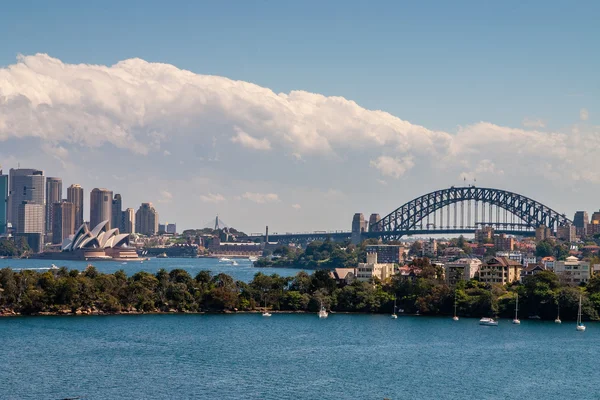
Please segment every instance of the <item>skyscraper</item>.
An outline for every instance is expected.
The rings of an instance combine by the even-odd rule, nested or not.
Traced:
[[[84,194],[83,188],[77,184],[72,184],[67,190],[67,201],[73,204],[75,215],[75,229],[77,229],[83,224]]]
[[[18,232],[22,232],[19,228],[19,208],[22,204],[25,201],[31,204],[36,204],[41,205],[44,210],[45,206],[45,180],[43,171],[34,169],[10,169],[9,192],[8,222],[12,223],[13,228]],[[42,234],[45,231],[44,219],[45,209],[41,217]]]
[[[55,203],[60,203],[62,198],[62,179],[53,177],[46,177],[46,197],[45,201],[46,205],[45,220],[45,232],[50,234],[53,230],[53,212],[52,210]]]
[[[92,229],[98,224],[104,221],[108,220],[107,229],[111,229],[112,209],[112,199],[113,195],[112,191],[105,189],[94,188],[90,195],[90,229]]]
[[[45,229],[44,224],[44,218],[45,208],[43,204],[37,204],[32,202],[24,201],[19,205],[17,215],[18,215],[17,222],[17,233],[36,233],[43,234]]]
[[[122,217],[123,219],[123,228],[122,233],[135,233],[136,222],[135,215],[135,210],[132,208],[127,208],[123,213]]]
[[[53,204],[53,217],[52,244],[61,244],[64,239],[75,233],[75,208],[72,202],[64,201]]]
[[[8,176],[2,174],[2,170],[0,168],[0,234],[3,234],[7,232],[7,225],[8,219],[7,221],[8,203],[8,186],[9,182],[8,180]]]
[[[576,228],[577,234],[581,236],[585,236],[587,232],[587,227],[589,223],[589,217],[587,211],[577,211],[574,216],[573,223],[573,224]]]
[[[112,205],[111,224],[112,228],[117,228],[121,231],[123,230],[122,199],[120,194],[115,194],[112,201]]]
[[[153,206],[152,203],[142,203],[135,216],[135,231],[144,235],[151,236],[157,234],[158,230],[158,223],[159,217],[158,213]]]

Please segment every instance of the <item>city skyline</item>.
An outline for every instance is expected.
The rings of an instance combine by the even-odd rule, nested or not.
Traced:
[[[18,4],[9,4],[6,15],[13,17],[0,27],[5,36],[24,29],[16,23],[24,13],[51,32],[48,42],[18,35],[0,55],[0,144],[0,165],[42,168],[65,182],[78,182],[85,188],[106,187],[122,195],[128,204],[155,203],[163,221],[177,221],[179,229],[200,227],[218,213],[231,225],[247,232],[262,232],[267,224],[274,231],[348,229],[354,212],[386,214],[420,194],[465,183],[522,193],[572,217],[576,210],[599,210],[600,161],[594,156],[598,135],[598,55],[592,51],[597,30],[592,17],[599,4],[585,1],[579,11],[533,2],[526,5],[474,5],[461,13],[446,3],[431,11],[425,6],[384,3],[387,11],[376,18],[354,1],[341,8],[331,4],[319,5],[324,16],[342,15],[336,28],[311,18],[311,31],[291,20],[312,10],[311,5],[237,5],[245,11],[272,16],[274,26],[290,26],[275,35],[236,14],[227,14],[223,5],[190,5],[186,13],[150,7],[144,13],[150,23],[124,40],[99,23],[89,24],[84,36],[74,35],[93,14],[103,21],[118,5],[108,2],[105,12],[87,4],[74,6],[52,18]],[[152,33],[147,26],[158,26],[164,15],[180,18],[180,23]],[[118,33],[129,26],[126,18],[111,29]],[[117,8],[127,16],[137,7],[128,5]],[[303,44],[301,35],[323,39]],[[73,37],[68,48],[56,44]],[[66,20],[61,31],[49,29]],[[99,44],[91,52],[87,44],[91,41]]]

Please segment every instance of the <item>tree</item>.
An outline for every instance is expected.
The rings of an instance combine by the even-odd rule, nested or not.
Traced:
[[[536,256],[539,257],[544,257],[553,256],[554,253],[553,246],[550,242],[543,240],[545,241],[540,241],[536,246]]]

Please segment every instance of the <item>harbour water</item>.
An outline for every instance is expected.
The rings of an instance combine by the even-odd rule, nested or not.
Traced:
[[[550,322],[524,320],[520,326],[512,325],[509,320],[501,320],[498,327],[479,327],[477,319],[465,319],[455,322],[450,318],[404,317],[393,320],[386,315],[355,315],[331,314],[329,318],[319,320],[316,315],[274,314],[270,319],[251,314],[237,315],[164,315],[0,318],[0,391],[2,399],[55,399],[80,396],[85,399],[373,399],[593,399],[600,397],[598,360],[600,356],[600,324],[589,322],[587,332],[576,332],[574,323],[555,324]]]
[[[94,262],[84,261],[47,260],[31,259],[0,259],[0,268],[26,269],[43,270],[48,269],[53,264],[59,267],[64,266],[70,269],[76,269],[83,271],[90,263],[96,267],[98,271],[105,273],[112,273],[122,269],[129,276],[142,270],[154,273],[163,268],[169,271],[177,268],[186,270],[193,276],[203,270],[209,270],[214,274],[225,273],[237,280],[249,282],[258,271],[268,275],[277,274],[284,276],[293,276],[299,273],[299,269],[281,268],[254,268],[248,259],[234,259],[238,265],[233,265],[227,262],[221,262],[216,258],[152,258],[146,261],[128,262],[98,261]]]

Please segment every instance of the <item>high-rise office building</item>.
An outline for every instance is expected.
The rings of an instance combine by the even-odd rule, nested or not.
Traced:
[[[576,228],[577,235],[584,236],[587,234],[587,227],[589,223],[589,217],[587,211],[577,211],[574,216],[573,223],[573,224]]]
[[[112,191],[105,189],[94,188],[90,195],[90,229],[92,229],[101,222],[108,220],[107,229],[111,229],[112,207],[112,199],[113,195]]]
[[[45,229],[44,220],[45,208],[43,204],[37,204],[32,202],[24,201],[19,205],[17,213],[17,233],[38,233],[43,234]]]
[[[8,209],[8,199],[9,185],[8,176],[2,174],[2,170],[0,168],[0,234],[4,234],[7,233],[7,225],[8,221],[7,217]]]
[[[132,208],[128,208],[123,212],[122,216],[123,220],[123,229],[121,233],[135,233],[136,222],[135,215],[135,210]]]
[[[62,179],[54,177],[46,177],[46,197],[45,201],[46,205],[45,222],[45,232],[49,233],[53,232],[53,212],[52,210],[55,203],[60,203],[62,198]]]
[[[64,201],[53,204],[53,217],[52,244],[60,244],[67,238],[75,233],[75,208],[72,202]]]
[[[158,213],[153,206],[152,203],[142,203],[135,216],[135,232],[145,235],[150,236],[157,234],[158,230],[158,223],[159,217]]]
[[[34,169],[10,169],[9,175],[9,190],[8,213],[8,220],[12,225],[16,232],[21,232],[24,230],[19,228],[19,208],[24,202],[41,205],[44,210],[45,206],[45,179],[43,171]],[[41,224],[42,228],[41,233],[44,233],[45,224],[44,219],[45,209],[41,217]]]
[[[83,217],[84,203],[84,193],[83,189],[80,185],[76,184],[72,184],[67,190],[67,201],[73,204],[75,215],[75,229],[77,229],[82,225],[84,221]]]
[[[167,223],[166,226],[166,233],[171,234],[176,234],[177,230],[176,225],[175,223]]]
[[[111,224],[112,228],[118,228],[121,232],[123,229],[123,222],[122,199],[120,194],[115,194],[112,203]]]

